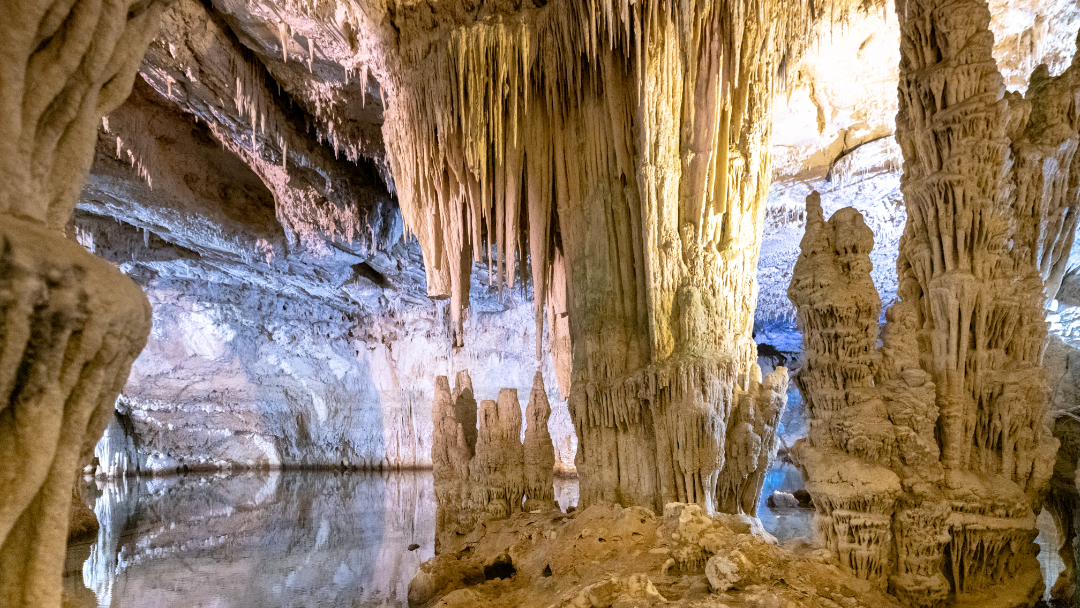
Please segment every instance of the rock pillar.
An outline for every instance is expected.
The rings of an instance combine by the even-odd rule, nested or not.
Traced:
[[[111,415],[116,397],[126,380],[132,362],[143,347],[150,328],[150,307],[139,288],[110,264],[92,255],[62,235],[91,164],[100,118],[125,100],[162,8],[158,3],[126,0],[78,1],[61,5],[40,0],[13,0],[0,4],[0,37],[4,40],[0,74],[0,573],[0,605],[12,608],[58,608],[73,486],[85,444],[99,437]]]

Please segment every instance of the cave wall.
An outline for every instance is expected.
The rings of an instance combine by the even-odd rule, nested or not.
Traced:
[[[170,472],[179,468],[308,466],[380,468],[431,467],[431,376],[471,368],[477,395],[492,399],[502,387],[529,392],[536,367],[530,302],[509,300],[504,304],[489,300],[489,311],[477,311],[468,326],[477,338],[457,353],[447,346],[446,309],[429,303],[388,302],[382,313],[363,317],[307,299],[227,285],[155,281],[147,291],[154,309],[154,327],[146,348],[135,363],[116,410],[130,422],[137,456],[127,455],[128,472]],[[564,400],[553,399],[554,414],[548,426],[556,443],[557,469],[572,472],[575,442]],[[109,452],[124,451],[123,441],[99,444],[99,459],[106,464],[116,460]],[[549,357],[541,365],[550,379],[555,377]],[[560,394],[554,380],[546,387],[550,396]]]

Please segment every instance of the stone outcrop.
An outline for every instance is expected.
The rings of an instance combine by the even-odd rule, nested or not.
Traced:
[[[3,60],[0,64],[0,463],[0,606],[48,608],[60,606],[60,583],[75,475],[88,441],[95,441],[108,421],[116,397],[150,329],[150,310],[142,291],[112,265],[91,255],[63,235],[91,163],[98,121],[127,97],[141,57],[155,31],[162,6],[158,3],[124,1],[54,3],[25,0],[0,4],[0,35],[4,40]]]
[[[900,603],[870,583],[842,571],[834,558],[805,546],[784,549],[762,532],[757,521],[745,516],[722,514],[710,518],[699,505],[670,503],[660,517],[646,508],[596,505],[569,515],[548,512],[516,514],[506,520],[490,522],[469,535],[466,551],[439,554],[424,564],[409,586],[408,601],[412,608],[487,606],[494,608],[652,606],[719,608],[730,606],[780,606],[794,608],[838,605],[853,608],[899,608]]]
[[[1031,605],[1044,589],[1035,559],[1035,512],[1040,508],[1058,443],[1044,423],[1049,395],[1042,359],[1047,342],[1044,295],[1058,292],[1077,222],[1075,106],[1080,96],[1077,63],[1053,79],[1044,66],[1034,70],[1026,96],[1005,92],[993,56],[987,6],[975,1],[941,5],[914,1],[897,3],[901,34],[900,101],[896,135],[905,159],[902,187],[908,218],[897,263],[900,301],[889,309],[880,349],[877,345],[880,303],[869,277],[872,234],[854,210],[841,210],[825,224],[817,200],[808,200],[807,230],[789,292],[803,333],[806,360],[798,379],[810,416],[808,436],[794,450],[818,510],[819,528],[846,568],[915,606],[978,604],[993,596],[995,605]]]

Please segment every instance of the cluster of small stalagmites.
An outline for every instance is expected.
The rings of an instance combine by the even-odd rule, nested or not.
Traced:
[[[458,372],[453,391],[446,376],[436,377],[432,416],[434,429],[432,456],[437,505],[437,540],[449,534],[466,534],[484,517],[507,517],[524,509],[531,510],[555,508],[553,480],[554,449],[547,426],[550,409],[541,374],[537,371],[526,412],[528,422],[522,443],[522,413],[516,389],[501,389],[496,400],[481,400],[478,411],[469,374],[464,370]]]
[[[524,447],[521,441],[522,415],[516,389],[502,388],[496,400],[481,400],[478,415],[479,423],[475,455],[469,465],[470,482],[474,505],[485,505],[489,513],[497,517],[504,517],[521,510],[525,492]]]

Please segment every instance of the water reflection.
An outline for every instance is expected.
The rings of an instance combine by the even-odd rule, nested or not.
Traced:
[[[74,595],[81,584],[93,592],[97,608],[169,608],[174,607],[237,608],[279,606],[293,608],[407,606],[407,585],[421,562],[433,556],[434,498],[430,473],[348,474],[290,472],[120,481],[103,486],[95,508],[102,525],[96,542],[88,547],[72,546],[69,551],[64,585]]]

